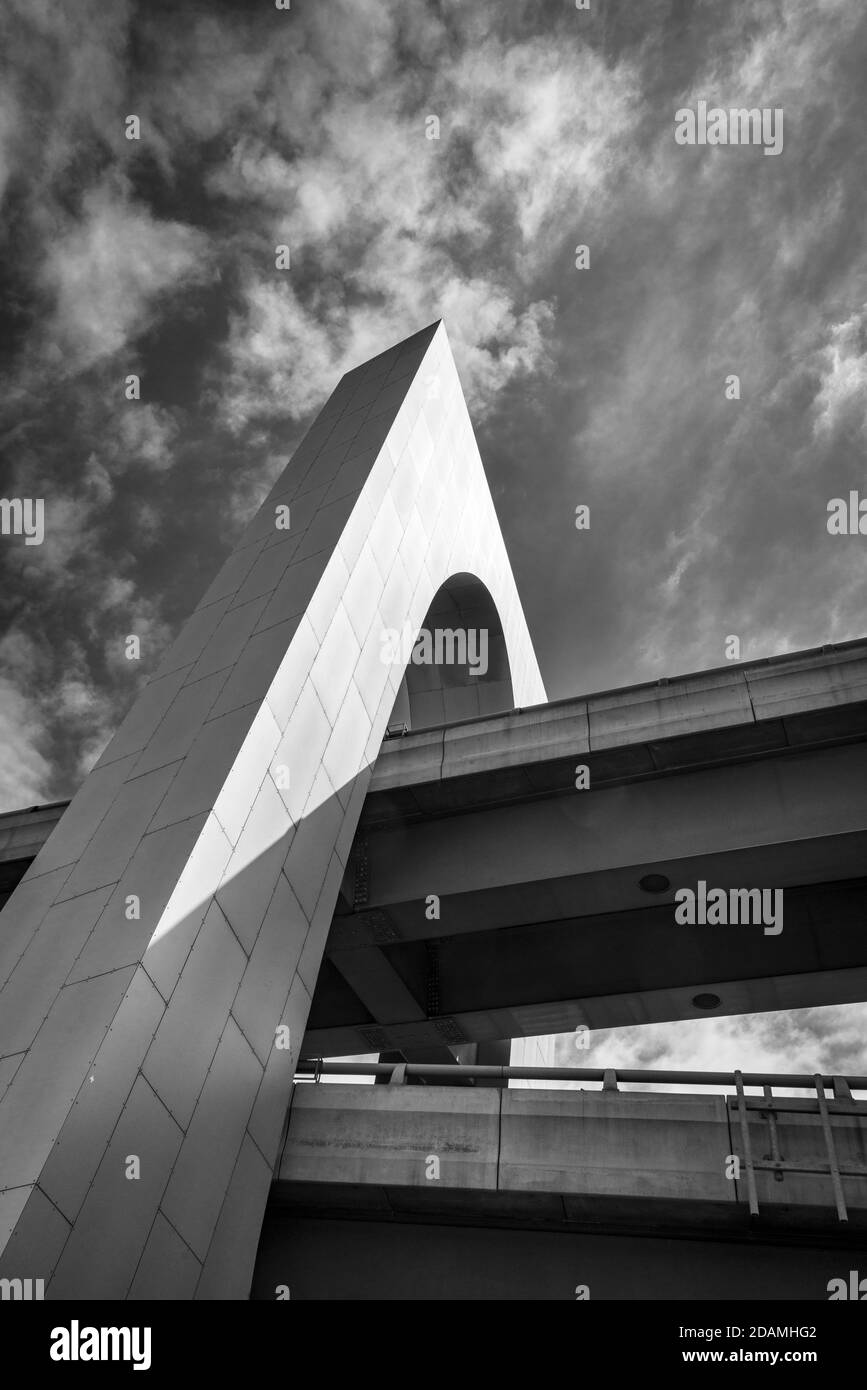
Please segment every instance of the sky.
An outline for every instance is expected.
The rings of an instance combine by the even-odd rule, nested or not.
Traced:
[[[588,11],[562,0],[301,0],[283,11],[268,1],[3,0],[0,24],[0,448],[3,496],[45,498],[46,536],[38,547],[4,536],[0,550],[0,811],[71,796],[343,372],[440,317],[444,317],[550,699],[722,665],[731,634],[744,660],[864,636],[865,540],[827,533],[827,502],[866,485],[863,463],[867,413],[866,7],[854,0],[591,0]],[[677,1066],[698,1058],[750,1067],[867,1069],[862,1006],[619,1030],[598,1040],[607,1064]],[[709,105],[783,109],[783,150],[770,158],[757,146],[677,144],[675,111]],[[141,637],[142,661],[125,659],[124,637]],[[141,400],[124,399],[129,375],[141,378]],[[577,505],[590,506],[590,529],[575,530]],[[275,246],[290,246],[290,268],[276,268]],[[740,378],[740,399],[726,398],[730,375]],[[139,117],[140,139],[127,139],[130,114]]]

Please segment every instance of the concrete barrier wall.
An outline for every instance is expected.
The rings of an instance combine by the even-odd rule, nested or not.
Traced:
[[[559,1194],[566,1217],[587,1211],[583,1197],[622,1199],[634,1213],[635,1203],[702,1204],[705,1209],[749,1208],[744,1157],[738,1121],[722,1095],[610,1091],[477,1089],[469,1087],[367,1087],[296,1085],[279,1172],[280,1184],[311,1184],[334,1185],[334,1200],[340,1202],[339,1186],[426,1189],[430,1192],[460,1189],[518,1195]],[[761,1209],[807,1206],[824,1210],[830,1227],[837,1224],[829,1175],[787,1175],[779,1183],[770,1172],[756,1175]],[[786,1162],[816,1165],[828,1163],[819,1115],[807,1112],[777,1117],[780,1151]],[[844,1103],[855,1115],[833,1113],[844,1102],[827,1101],[841,1168],[867,1167],[867,1104]],[[771,1153],[768,1120],[751,1110],[749,1120],[753,1159],[760,1162]],[[867,1179],[846,1178],[843,1183],[851,1217],[867,1209]],[[731,1157],[740,1159],[740,1177]]]

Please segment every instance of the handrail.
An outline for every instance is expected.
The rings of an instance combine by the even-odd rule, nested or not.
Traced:
[[[815,1174],[830,1179],[838,1221],[845,1223],[849,1219],[842,1179],[867,1179],[867,1167],[852,1164],[848,1159],[842,1167],[837,1154],[832,1119],[855,1116],[862,1120],[867,1118],[867,1102],[853,1100],[851,1090],[867,1091],[867,1076],[815,1075],[772,1073],[714,1072],[601,1068],[530,1067],[392,1062],[330,1062],[320,1059],[300,1061],[296,1073],[296,1081],[311,1077],[317,1083],[323,1075],[384,1077],[393,1085],[402,1086],[410,1078],[472,1083],[476,1080],[583,1081],[601,1082],[603,1092],[617,1093],[619,1083],[657,1084],[694,1087],[698,1085],[734,1088],[736,1095],[725,1098],[727,1108],[738,1129],[751,1219],[760,1218],[760,1207],[756,1173],[771,1173],[778,1183],[788,1174]],[[773,1087],[812,1092],[813,1113],[819,1117],[828,1161],[824,1164],[787,1161],[780,1152],[777,1117],[789,1113],[805,1114],[809,1101],[773,1097]],[[761,1127],[766,1121],[771,1153],[758,1157],[754,1148],[750,1123],[751,1117]],[[745,1087],[761,1088],[762,1098],[746,1096]],[[829,1103],[824,1092],[830,1088],[834,1097]]]
[[[577,1081],[602,1082],[609,1076],[617,1082],[638,1084],[705,1085],[738,1087],[738,1077],[743,1087],[780,1087],[809,1090],[815,1094],[818,1080],[830,1090],[843,1079],[851,1090],[867,1090],[867,1076],[814,1075],[761,1072],[754,1073],[604,1068],[534,1067],[388,1062],[342,1062],[308,1059],[298,1063],[295,1075],[301,1078],[317,1075],[391,1076],[397,1067],[403,1067],[405,1076],[443,1080],[453,1079],[457,1082],[474,1079]]]

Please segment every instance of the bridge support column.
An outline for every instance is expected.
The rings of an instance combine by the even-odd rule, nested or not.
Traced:
[[[257,1244],[308,1009],[361,803],[404,671],[383,661],[382,629],[418,628],[440,586],[453,574],[473,573],[488,587],[501,619],[517,705],[541,702],[545,696],[444,330],[437,324],[345,376],[0,916],[0,1276],[44,1278],[48,1298],[246,1298]]]

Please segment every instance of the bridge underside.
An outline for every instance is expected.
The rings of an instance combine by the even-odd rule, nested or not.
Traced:
[[[574,1301],[578,1296],[595,1300],[753,1301],[762,1304],[788,1300],[824,1301],[831,1279],[848,1279],[849,1268],[865,1268],[867,1239],[857,1249],[758,1241],[722,1243],[702,1238],[569,1230],[562,1232],[533,1227],[462,1224],[440,1214],[432,1219],[376,1216],[357,1219],[305,1215],[280,1209],[272,1202],[267,1209],[251,1296],[254,1300],[273,1301],[282,1285],[294,1300],[505,1300]],[[763,1321],[774,1324],[777,1316],[769,1312]]]
[[[309,1016],[304,1055],[329,1057],[374,1050],[400,1052],[589,1028],[857,1001],[867,998],[867,957],[863,931],[867,897],[867,647],[855,643],[414,734],[385,742],[364,808]],[[782,931],[766,933],[762,925],[677,925],[674,892],[701,880],[710,887],[784,889]],[[577,767],[589,769],[589,789],[575,789]]]

